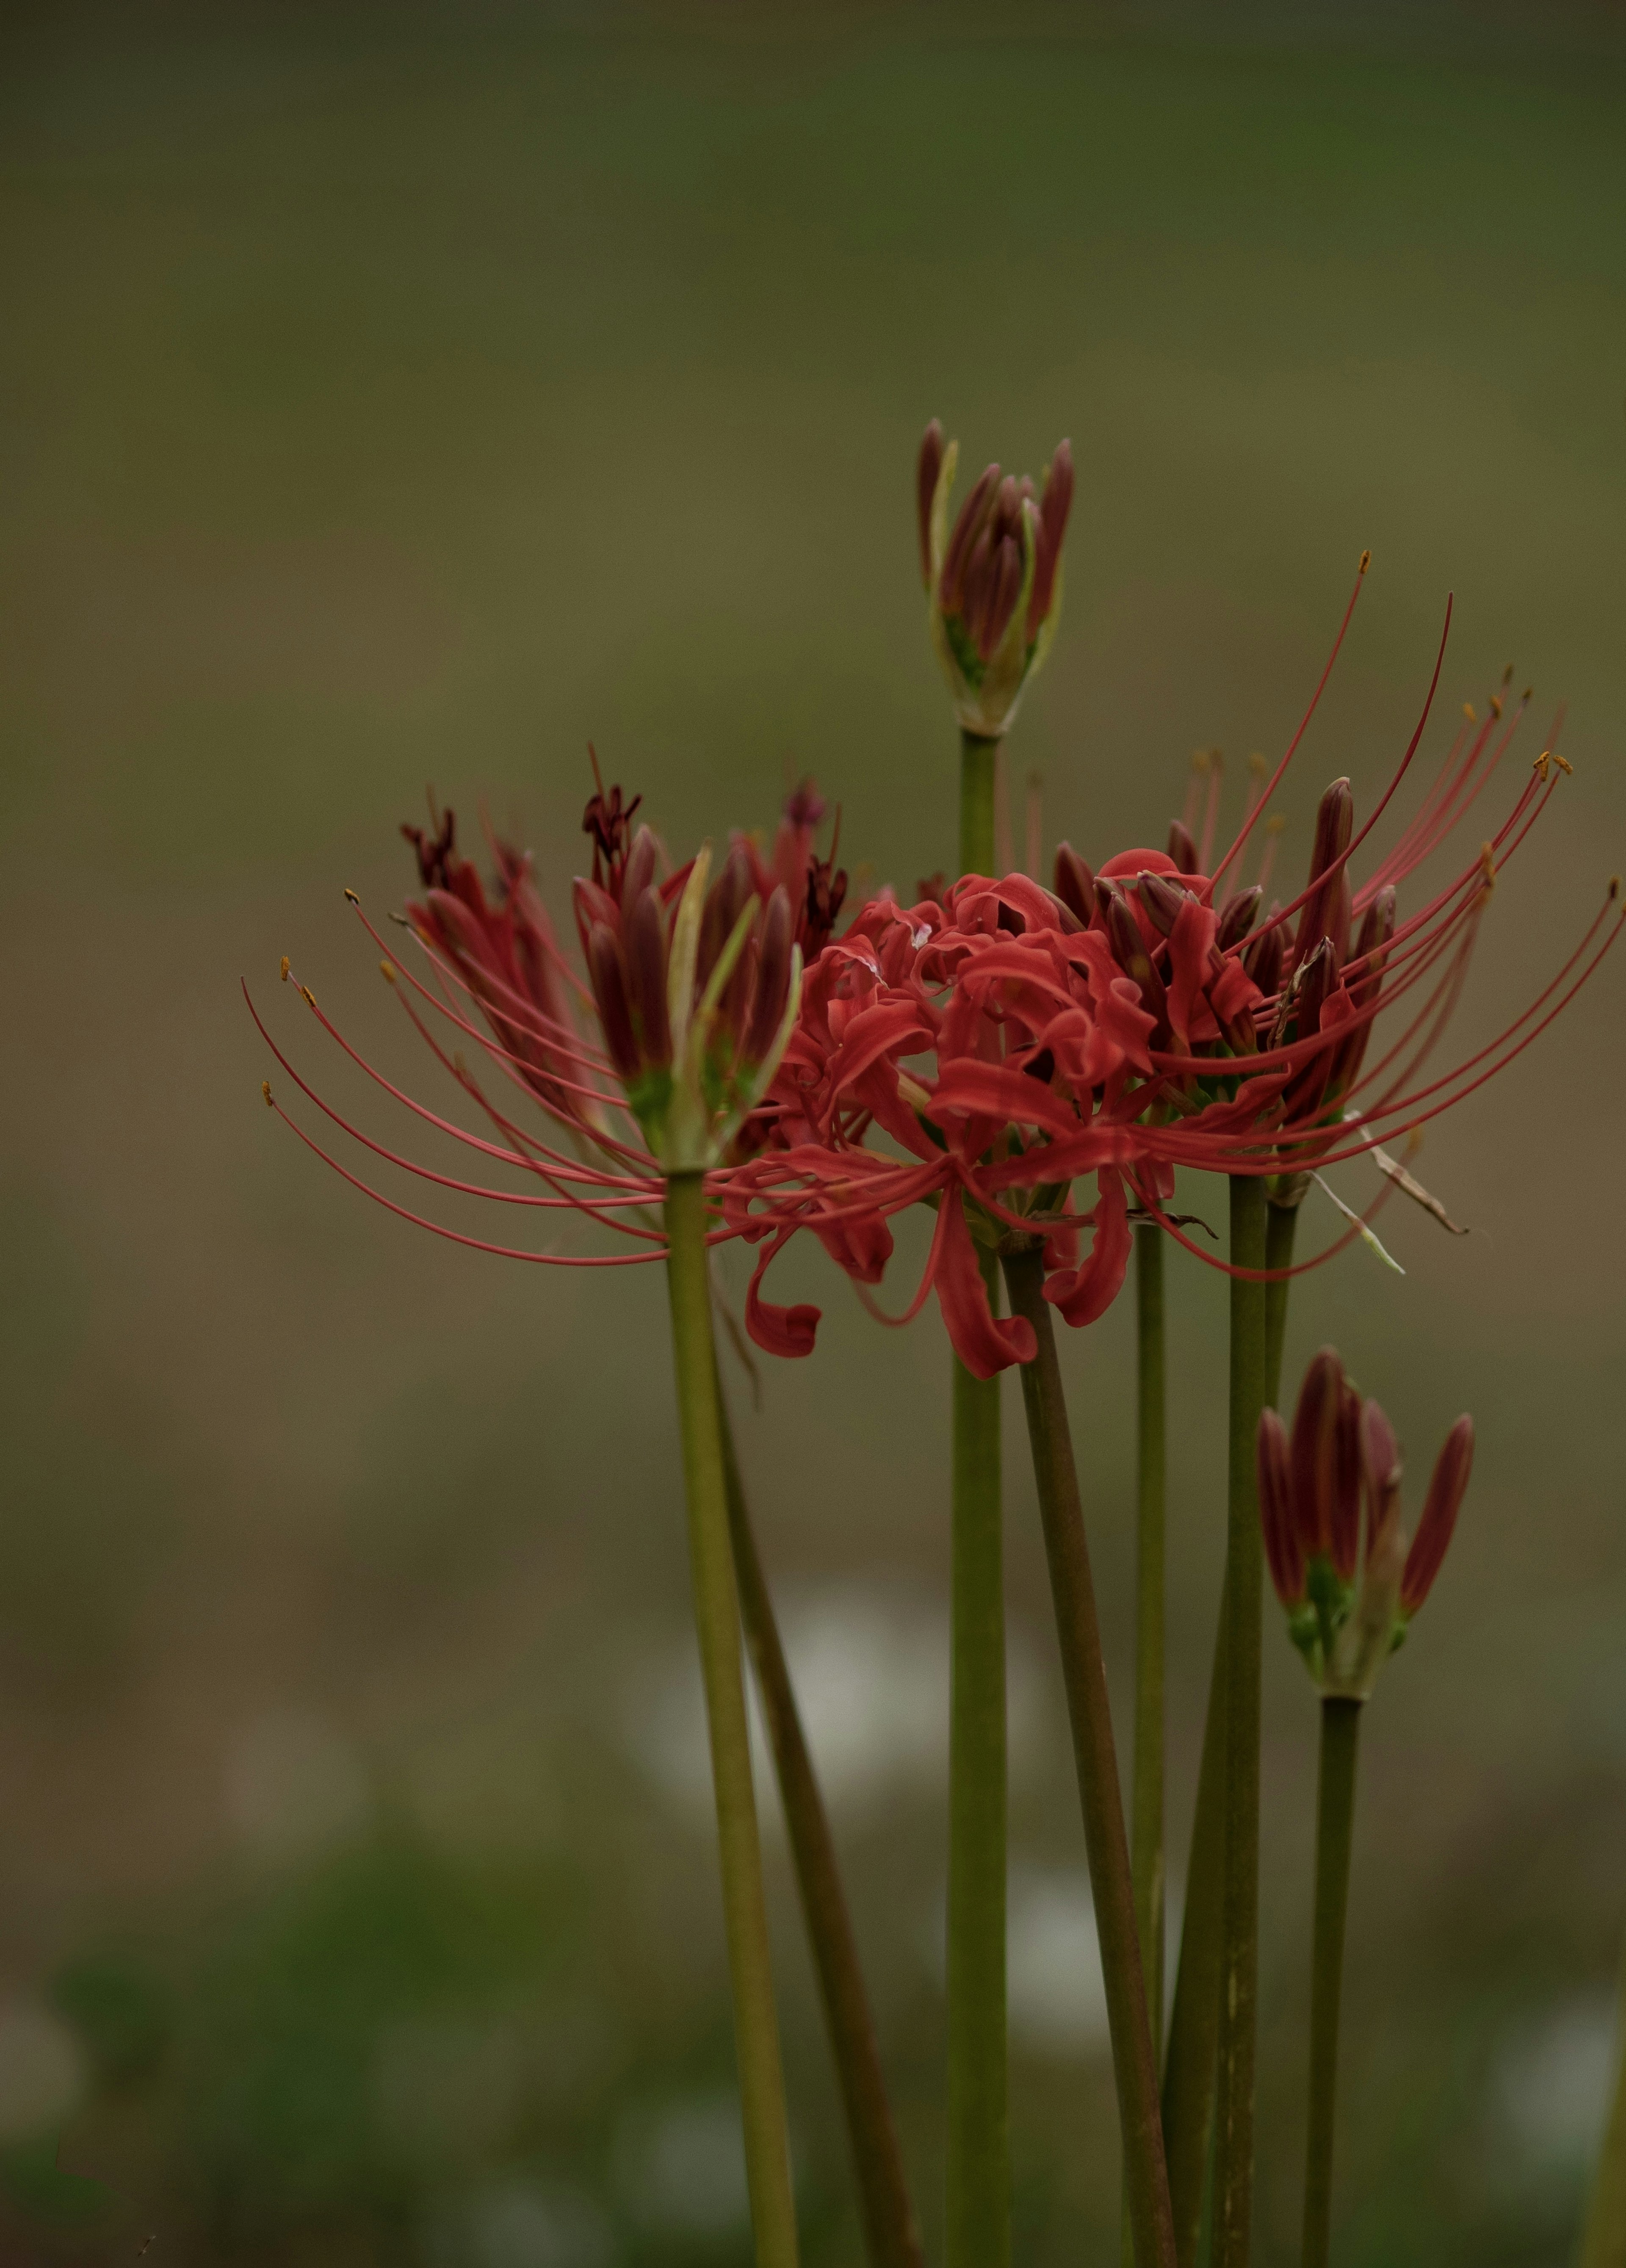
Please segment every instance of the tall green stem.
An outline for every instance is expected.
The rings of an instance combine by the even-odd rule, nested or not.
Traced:
[[[1223,1590],[1213,1657],[1188,1876],[1184,1920],[1164,2076],[1163,2112],[1180,2268],[1191,2268],[1197,2253],[1212,2125],[1219,2026],[1223,1929],[1228,1591]],[[1279,1403],[1281,1366],[1290,1284],[1286,1279],[1266,1286],[1266,1388],[1272,1407]],[[1291,1266],[1298,1209],[1268,1205],[1266,1265],[1274,1271]]]
[[[1006,1808],[1005,1682],[999,1381],[977,1380],[955,1359],[953,1387],[952,1653],[947,1961],[946,2268],[1008,2268],[1010,2193],[1005,1971]],[[994,858],[995,741],[961,733],[960,871],[991,873]],[[992,1304],[998,1295],[997,1264],[987,1255],[982,1262]]]
[[[668,1178],[666,1204],[669,1290],[676,1388],[681,1424],[695,1618],[708,1716],[748,2188],[758,2268],[796,2268],[798,2251],[784,2086],[755,1811],[740,1651],[740,1621],[732,1553],[706,1251],[703,1177],[696,1172]]]
[[[1262,1544],[1256,1501],[1255,1440],[1265,1396],[1265,1286],[1233,1275],[1230,1289],[1230,1384],[1226,1601],[1225,1855],[1213,2252],[1214,2268],[1247,2268],[1251,2239],[1257,1975]],[[1230,1182],[1231,1258],[1239,1269],[1262,1270],[1266,1256],[1266,1194],[1260,1178],[1239,1174]]]
[[[1331,1695],[1322,1700],[1318,1786],[1316,1859],[1313,1952],[1308,2127],[1302,2268],[1328,2268],[1331,2220],[1331,2186],[1340,2002],[1351,1848],[1361,1701]]]
[[[1134,1724],[1132,1858],[1137,1919],[1145,1978],[1150,2029],[1155,2047],[1162,2041],[1164,1900],[1166,1418],[1163,1238],[1156,1226],[1143,1225],[1136,1232],[1137,1308],[1137,1578],[1136,1712]]]
[[[728,1410],[718,1388],[729,1522],[744,1631],[775,1761],[776,1773],[855,2163],[868,2257],[876,2268],[923,2268],[923,2257],[882,2071],[872,2014],[830,1829],[802,1725],[742,1486]]]
[[[1595,2170],[1579,2251],[1579,2268],[1626,2268],[1626,2048],[1617,2036],[1617,2064],[1615,2091]],[[1626,1977],[1622,1977],[1616,2035],[1626,2034]]]
[[[1063,1663],[1102,1965],[1122,2135],[1127,2204],[1138,2268],[1174,2268],[1174,2250],[1158,2096],[1157,2069],[1137,1926],[1135,1897],[1094,1594],[1071,1440],[1056,1354],[1052,1312],[1043,1297],[1043,1254],[1032,1248],[1006,1255],[1004,1265],[1012,1312],[1030,1322],[1037,1343],[1035,1359],[1021,1367],[1022,1387]]]

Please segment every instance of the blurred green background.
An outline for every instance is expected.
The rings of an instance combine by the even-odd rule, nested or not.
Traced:
[[[582,854],[589,737],[674,840],[771,821],[786,779],[811,768],[842,808],[843,855],[904,886],[950,859],[953,742],[914,562],[912,455],[934,412],[966,453],[1033,470],[1069,432],[1079,461],[1065,622],[1011,745],[1043,777],[1047,843],[1160,841],[1196,745],[1284,746],[1320,669],[1364,545],[1374,562],[1344,658],[1284,800],[1290,873],[1335,773],[1368,805],[1405,740],[1457,594],[1432,754],[1511,660],[1575,762],[1541,836],[1498,891],[1456,1039],[1477,1046],[1545,982],[1625,858],[1626,55],[1608,14],[1321,7],[1265,16],[909,8],[680,13],[592,6],[9,10],[0,48],[0,810],[9,1071],[0,1095],[0,2251],[17,2262],[614,2268],[747,2257],[659,1284],[485,1261],[414,1233],[328,1177],[261,1108],[267,1068],[237,990],[253,981],[278,1035],[378,1131],[394,1130],[275,983],[278,954],[386,1064],[438,1096],[340,897],[350,884],[380,913],[408,880],[397,826],[427,784],[535,845],[560,905]],[[1328,1337],[1409,1441],[1415,1473],[1464,1407],[1481,1426],[1465,1526],[1435,1600],[1370,1712],[1354,1878],[1337,2256],[1345,2268],[1557,2264],[1569,2255],[1612,2057],[1612,1997],[1626,1887],[1626,1540],[1621,1521],[1622,971],[1611,964],[1556,1033],[1438,1127],[1418,1169],[1475,1233],[1448,1240],[1423,1214],[1386,1215],[1402,1281],[1357,1249],[1295,1294],[1287,1370]],[[912,2169],[934,2243],[940,2193],[946,1354],[935,1314],[891,1336],[815,1256],[785,1264],[828,1310],[813,1362],[735,1380],[748,1479],[828,1783]],[[1018,2257],[1034,2264],[1115,2257],[1116,2132],[1066,1738],[1030,1487],[1012,1437],[1012,2000]],[[1314,1709],[1269,1615],[1260,2258],[1296,2256]],[[1221,1279],[1177,1256],[1174,1318],[1172,1833],[1177,1889],[1187,1830],[1220,1547]],[[858,2257],[845,2154],[777,1825],[766,1827],[808,2264]],[[1066,1347],[1122,1722],[1131,1572],[1129,1305]]]

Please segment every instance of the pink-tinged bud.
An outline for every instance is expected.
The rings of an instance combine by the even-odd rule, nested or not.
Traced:
[[[667,997],[667,948],[661,908],[657,890],[647,886],[632,905],[626,929],[626,957],[629,1000],[644,1062],[664,1067],[672,1060]]]
[[[1413,1615],[1427,1597],[1448,1549],[1472,1468],[1475,1443],[1473,1419],[1465,1415],[1453,1426],[1433,1469],[1424,1511],[1404,1565],[1400,1605],[1404,1615]]]
[[[945,615],[961,612],[965,578],[970,557],[993,492],[1001,476],[997,463],[989,465],[972,489],[959,513],[949,541],[939,581],[939,603]]]
[[[1147,873],[1137,877],[1137,894],[1151,922],[1164,937],[1171,936],[1188,895],[1168,877]]]
[[[1306,1562],[1294,1517],[1288,1436],[1276,1410],[1266,1409],[1260,1418],[1256,1450],[1258,1493],[1265,1554],[1274,1586],[1283,1606],[1290,1611],[1303,1603],[1306,1594]]]
[[[1055,894],[1085,927],[1090,926],[1096,914],[1097,896],[1093,873],[1085,861],[1065,842],[1057,848],[1055,864]]]
[[[1177,819],[1171,823],[1167,843],[1167,852],[1178,871],[1185,874],[1196,874],[1200,869],[1197,844],[1182,821]]]
[[[754,1066],[767,1058],[784,1017],[789,986],[794,920],[788,895],[781,886],[770,895],[761,925],[754,995],[742,1052],[745,1062]]]
[[[623,908],[629,907],[643,891],[654,881],[658,861],[658,845],[655,835],[648,826],[638,828],[627,859],[621,901]]]
[[[628,1002],[626,981],[620,946],[607,925],[601,923],[593,925],[587,943],[588,972],[609,1057],[619,1076],[626,1080],[636,1077],[641,1068],[639,1051],[634,1035]]]
[[[917,521],[923,584],[931,585],[931,521],[932,507],[945,455],[945,437],[941,423],[934,417],[926,428],[920,447],[916,470]]]
[[[1103,909],[1109,940],[1116,961],[1140,990],[1144,1007],[1163,1025],[1166,1020],[1166,991],[1151,961],[1137,923],[1115,882],[1097,880],[1097,899]]]
[[[1335,935],[1340,965],[1348,947],[1349,887],[1341,865],[1336,876],[1319,888],[1311,888],[1302,910],[1295,942],[1295,959],[1301,961],[1322,936]],[[1313,886],[1341,859],[1350,842],[1353,821],[1353,798],[1348,778],[1335,780],[1324,792],[1318,811],[1308,880]]]
[[[1001,536],[991,570],[984,612],[976,631],[977,653],[984,663],[990,660],[1004,635],[1015,608],[1022,580],[1022,552],[1017,536],[1008,534]]]
[[[1223,953],[1235,947],[1250,932],[1256,920],[1262,900],[1262,887],[1255,885],[1232,895],[1225,900],[1219,912],[1215,939],[1216,947]]]
[[[1339,1417],[1345,1383],[1341,1360],[1335,1350],[1324,1346],[1306,1371],[1296,1409],[1291,1444],[1292,1493],[1302,1550],[1306,1557],[1333,1557],[1334,1516],[1338,1497],[1339,1465]]]
[[[1036,552],[1034,578],[1029,603],[1027,633],[1030,643],[1049,615],[1060,556],[1073,496],[1074,471],[1070,442],[1065,438],[1058,444],[1047,474],[1035,534]]]
[[[1394,934],[1396,917],[1396,895],[1393,886],[1386,886],[1377,893],[1364,917],[1351,961],[1357,965],[1349,985],[1357,1005],[1365,1005],[1377,993],[1388,944]]]
[[[1345,1582],[1354,1580],[1359,1557],[1362,1469],[1361,1430],[1363,1404],[1361,1395],[1345,1379],[1342,1387],[1336,1424],[1331,1515],[1331,1557],[1335,1571]]]
[[[1267,998],[1275,997],[1280,990],[1285,947],[1283,927],[1276,917],[1280,908],[1274,901],[1266,917],[1269,924],[1252,940],[1242,956],[1246,973]]]
[[[1385,1413],[1375,1401],[1367,1400],[1361,1415],[1361,1453],[1367,1500],[1367,1550],[1369,1557],[1390,1532],[1394,1522],[1398,1520],[1402,1466],[1398,1442]]]

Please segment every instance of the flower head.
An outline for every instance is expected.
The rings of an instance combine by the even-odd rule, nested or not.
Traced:
[[[917,462],[917,517],[922,575],[928,596],[930,632],[964,730],[986,738],[1000,738],[1012,720],[1026,684],[1048,654],[1059,616],[1062,591],[1062,549],[1072,497],[1073,469],[1070,443],[1063,439],[1055,452],[1039,496],[1030,478],[1003,475],[998,464],[990,464],[968,494],[950,531],[949,502],[958,461],[958,442],[945,444],[941,425],[934,419],[923,437]]]
[[[1402,1521],[1402,1459],[1389,1421],[1377,1402],[1362,1398],[1346,1377],[1335,1351],[1326,1347],[1315,1357],[1303,1381],[1291,1437],[1273,1409],[1262,1413],[1257,1439],[1257,1481],[1266,1560],[1294,1642],[1322,1692],[1358,1699],[1368,1698],[1381,1663],[1402,1640],[1408,1623],[1428,1594],[1445,1556],[1471,1470],[1474,1433],[1470,1418],[1457,1420],[1438,1457],[1416,1535],[1409,1543]]]

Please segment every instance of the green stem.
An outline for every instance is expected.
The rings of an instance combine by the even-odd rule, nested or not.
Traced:
[[[999,1381],[976,1380],[955,1359],[953,1387],[952,1650],[947,1963],[946,2268],[1006,2268],[1010,2254],[1010,2191],[1005,1972],[1006,1805],[1005,1683]],[[992,873],[997,741],[961,733],[960,872]],[[991,1304],[997,1300],[997,1267],[991,1256],[982,1257]]]
[[[1142,1226],[1136,1232],[1137,1307],[1137,1588],[1136,1712],[1134,1724],[1132,1858],[1137,1919],[1144,1970],[1151,2036],[1159,2047],[1162,2040],[1164,1900],[1166,1447],[1163,1238],[1155,1226]]]
[[[1226,1602],[1225,1854],[1213,2256],[1214,2268],[1247,2268],[1251,2237],[1257,1973],[1262,1546],[1256,1499],[1255,1437],[1265,1399],[1265,1286],[1233,1275],[1230,1289],[1230,1386]],[[1266,1195],[1262,1179],[1240,1174],[1230,1182],[1231,1259],[1239,1269],[1261,1270],[1266,1258]]]
[[[946,2268],[1004,2268],[1010,2248],[1005,1947],[1006,1839],[1005,1665],[1000,1478],[1000,1408],[997,1380],[979,1381],[956,1360],[953,1374],[953,1476],[952,1517],[952,1656],[947,1977],[948,2066]]]
[[[1137,1926],[1135,1897],[1094,1594],[1071,1434],[1056,1347],[1052,1310],[1043,1298],[1043,1252],[1032,1248],[1006,1255],[1004,1265],[1012,1312],[1028,1320],[1037,1342],[1035,1358],[1021,1368],[1022,1387],[1062,1657],[1105,1986],[1122,2136],[1127,2205],[1139,2268],[1174,2268],[1175,2256],[1158,2096],[1157,2069]]]
[[[744,1631],[771,1746],[781,1800],[852,2150],[869,2257],[877,2268],[923,2268],[923,2257],[882,2071],[872,2014],[828,1817],[815,1775],[744,1495],[727,1409],[718,1390],[729,1523]]]
[[[990,875],[994,873],[996,832],[995,810],[997,762],[1000,741],[962,731],[960,818],[960,873]]]
[[[784,2085],[758,1837],[740,1652],[740,1622],[732,1555],[706,1249],[704,1177],[695,1172],[668,1177],[665,1208],[674,1368],[681,1436],[696,1627],[707,1707],[748,2187],[758,2268],[796,2268],[798,2250]]]
[[[1361,1701],[1331,1695],[1323,1698],[1319,1764],[1311,2020],[1308,2128],[1302,2268],[1328,2268],[1330,2242],[1332,2170],[1339,2014],[1351,1848]]]
[[[1579,2268],[1622,2268],[1626,2262],[1626,2056],[1617,2037],[1618,2062],[1615,2091],[1593,2177],[1579,2255]],[[1623,1975],[1616,2034],[1626,2031],[1626,1978]]]
[[[1223,1589],[1213,1656],[1187,1884],[1185,1914],[1164,2075],[1163,2111],[1180,2268],[1191,2268],[1197,2253],[1211,2134],[1219,2026],[1224,1900],[1225,1705],[1227,1675],[1228,1590]],[[1266,1286],[1266,1385],[1272,1407],[1279,1402],[1281,1366],[1290,1283],[1286,1280]],[[1266,1264],[1272,1270],[1291,1267],[1299,1209],[1268,1206]]]

